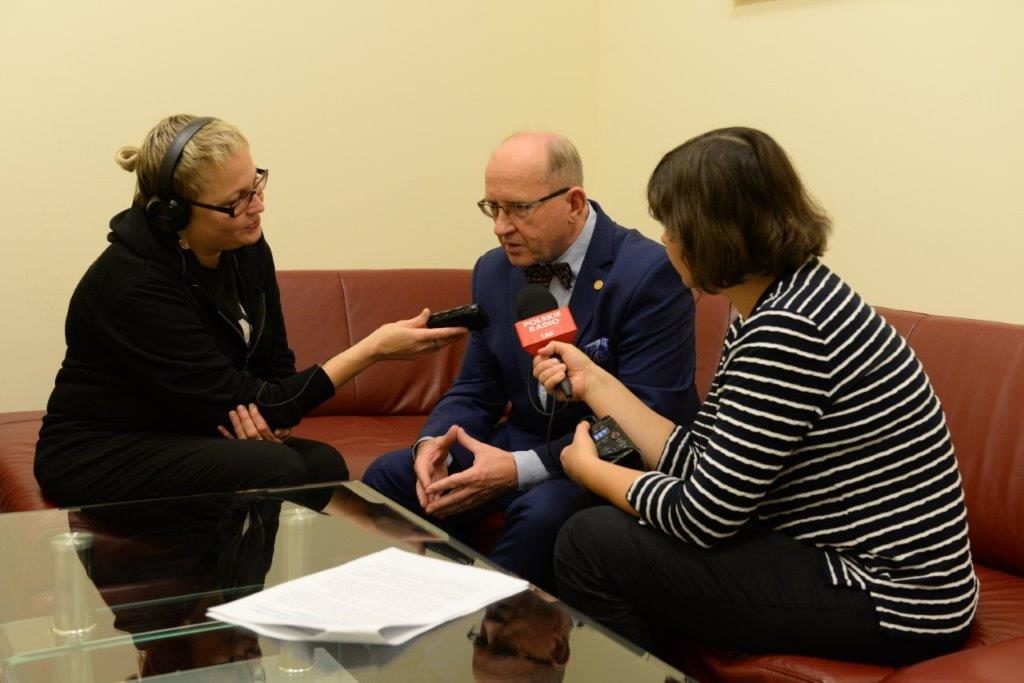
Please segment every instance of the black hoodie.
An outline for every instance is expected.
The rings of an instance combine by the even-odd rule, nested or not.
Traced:
[[[178,250],[176,236],[151,230],[141,208],[134,207],[115,216],[111,222],[110,244],[86,272],[72,296],[65,325],[67,352],[48,403],[37,447],[36,471],[44,461],[98,453],[111,436],[134,432],[165,432],[218,436],[217,425],[229,426],[228,411],[240,404],[255,403],[271,427],[293,427],[303,415],[333,395],[334,385],[317,364],[296,374],[293,354],[288,346],[271,252],[265,240],[221,255],[232,260],[239,277],[239,296],[253,327],[247,345],[237,324],[219,310],[214,300],[199,284],[199,265],[192,253]]]

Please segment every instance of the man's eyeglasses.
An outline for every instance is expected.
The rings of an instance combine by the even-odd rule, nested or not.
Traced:
[[[470,628],[467,634],[467,639],[471,641],[475,647],[485,650],[490,654],[495,656],[519,658],[524,659],[539,664],[547,666],[554,666],[555,663],[549,659],[545,659],[509,648],[496,641],[488,641],[486,634],[475,626]]]
[[[232,218],[240,216],[246,212],[254,196],[258,194],[262,196],[267,184],[269,172],[268,169],[264,169],[256,168],[256,174],[252,188],[245,196],[228,206],[222,206],[212,205],[190,200],[183,200],[190,205],[226,214]]]
[[[486,200],[481,200],[476,204],[482,213],[493,220],[497,220],[500,211],[504,211],[508,217],[512,218],[525,219],[533,209],[545,202],[568,192],[572,188],[564,187],[534,201],[523,203],[516,203],[500,204]]]

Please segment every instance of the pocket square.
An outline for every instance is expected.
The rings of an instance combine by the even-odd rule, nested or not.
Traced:
[[[609,341],[607,337],[603,337],[590,342],[582,347],[583,352],[596,363],[601,363],[605,361],[609,358]]]

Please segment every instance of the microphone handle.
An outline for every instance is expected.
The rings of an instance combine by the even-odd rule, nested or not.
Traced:
[[[573,398],[571,383],[568,377],[566,377],[560,382],[559,388],[567,400]],[[554,354],[553,358],[557,359],[559,362],[563,362],[561,358],[558,354]]]

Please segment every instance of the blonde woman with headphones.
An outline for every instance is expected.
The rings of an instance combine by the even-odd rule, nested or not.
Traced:
[[[387,324],[325,362],[298,371],[288,345],[272,254],[263,234],[262,216],[269,171],[254,164],[247,140],[235,126],[215,118],[178,115],[161,120],[138,147],[123,147],[116,155],[117,164],[136,175],[137,185],[133,205],[110,220],[109,244],[84,275],[71,299],[66,322],[67,352],[48,403],[36,452],[35,473],[46,497],[62,506],[267,487],[289,486],[346,479],[349,474],[341,454],[327,444],[288,436],[290,430],[305,414],[333,395],[335,389],[380,359],[412,359],[455,341],[467,332],[464,328],[427,329],[427,310],[410,319]]]

